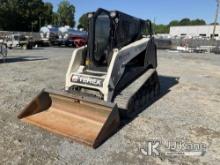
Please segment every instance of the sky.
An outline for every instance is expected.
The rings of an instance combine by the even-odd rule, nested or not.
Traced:
[[[152,1],[146,0],[69,0],[76,8],[75,18],[77,23],[80,16],[85,13],[93,11],[96,11],[97,8],[102,8],[112,10],[118,10],[143,19],[149,19],[158,24],[168,24],[172,20],[179,20],[187,17],[191,19],[197,19],[195,18],[204,19],[208,23],[214,22],[214,20],[216,9],[216,0],[150,0]],[[54,11],[56,11],[60,0],[43,0],[46,2],[51,2],[54,6]]]

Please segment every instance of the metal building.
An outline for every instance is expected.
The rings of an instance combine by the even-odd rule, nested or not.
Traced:
[[[171,26],[170,29],[170,35],[173,36],[181,37],[182,35],[182,37],[186,36],[197,37],[205,37],[210,38],[213,34],[214,26],[212,25],[201,25],[199,26]],[[217,27],[216,25],[215,37],[218,38],[220,37],[220,25],[218,25]]]

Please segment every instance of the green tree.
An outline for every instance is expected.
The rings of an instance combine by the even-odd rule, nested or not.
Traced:
[[[164,24],[155,25],[154,23],[153,28],[154,26],[154,31],[156,34],[161,33],[169,33],[169,26],[167,25],[162,25]]]
[[[179,25],[183,26],[187,25],[191,25],[191,20],[188,18],[183,18],[179,23]]]
[[[191,25],[206,25],[206,22],[204,20],[200,19],[194,19],[196,20],[191,20]]]
[[[80,17],[79,22],[79,23],[77,27],[78,29],[83,28],[84,30],[88,30],[89,21],[88,18],[87,14],[84,14]]]
[[[18,0],[20,6],[18,7],[20,8],[19,13],[20,18],[23,23],[22,22],[22,26],[26,27],[25,31],[38,31],[39,29],[40,24],[41,20],[39,18],[43,15],[44,11],[44,4],[42,0]]]
[[[19,23],[21,19],[19,19],[20,15],[19,10],[19,6],[20,6],[17,0],[13,0],[9,1],[5,0],[0,0],[0,21],[1,27],[4,31],[6,29],[11,30],[15,28],[16,24],[18,24]]]
[[[55,25],[59,25],[59,16],[55,11],[52,16],[52,24]]]
[[[53,5],[52,4],[47,2],[48,3],[44,3],[42,15],[43,19],[42,21],[44,22],[41,22],[42,25],[51,24],[53,20]],[[39,16],[39,19],[41,19],[41,16]]]
[[[62,25],[68,25],[73,27],[74,25],[75,27],[75,20],[74,22],[75,14],[75,6],[71,4],[70,3],[68,0],[64,0],[60,2],[57,13],[59,17],[58,16],[59,20],[59,24]]]
[[[41,24],[50,23],[51,23],[52,19],[52,5],[48,3],[45,3],[41,0],[0,0],[0,26],[2,30],[21,31],[29,31],[33,30],[34,31],[38,31]]]
[[[170,26],[179,26],[179,21],[178,20],[174,20],[170,22],[169,25]]]
[[[169,23],[169,26],[180,26],[195,25],[206,25],[206,23],[203,19],[199,19],[191,20],[189,18],[185,18],[179,21],[178,20],[174,20]]]

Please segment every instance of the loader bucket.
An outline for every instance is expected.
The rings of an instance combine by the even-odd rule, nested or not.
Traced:
[[[49,91],[43,90],[23,111],[18,117],[21,120],[34,125],[38,126],[47,130],[86,144],[95,148],[99,146],[102,143],[109,137],[115,133],[119,127],[120,121],[119,113],[117,106],[111,103],[107,103],[101,100],[97,100],[92,98],[75,95],[60,91],[60,92]]]

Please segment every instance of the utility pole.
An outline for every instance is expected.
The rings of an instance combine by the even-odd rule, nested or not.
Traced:
[[[214,25],[213,33],[212,37],[214,40],[216,28],[219,14],[219,12],[220,0],[216,0],[217,2],[217,6],[215,18]]]

